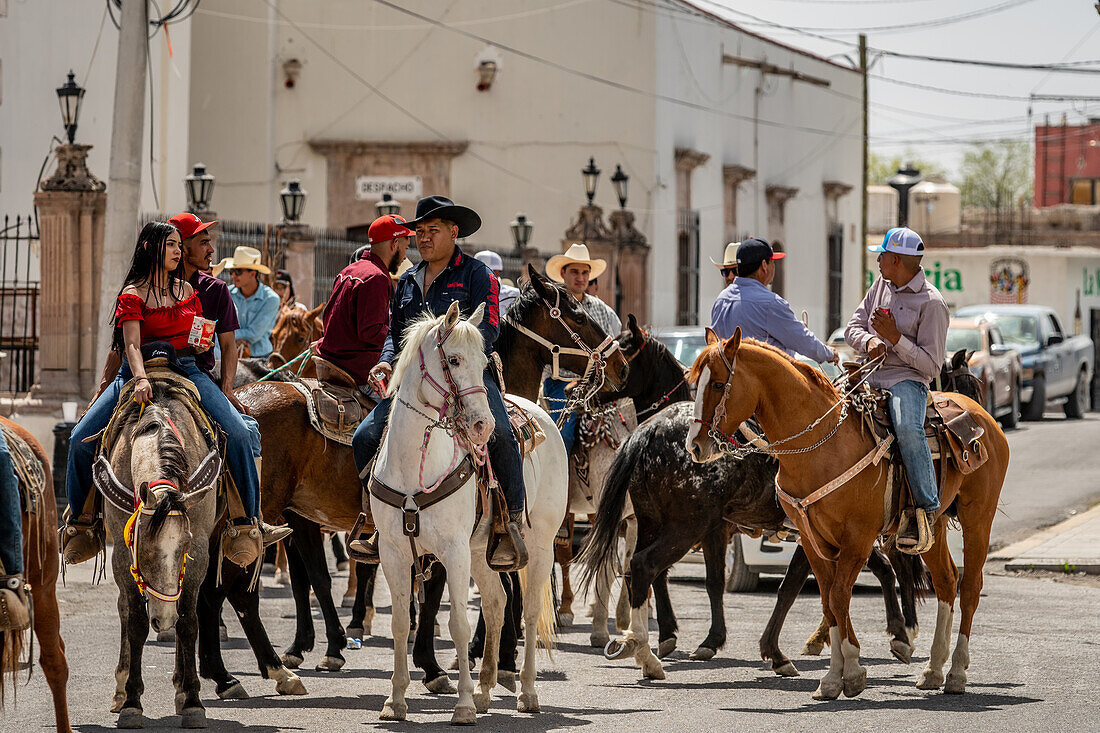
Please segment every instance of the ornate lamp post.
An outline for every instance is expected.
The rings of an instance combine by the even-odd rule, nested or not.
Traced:
[[[81,102],[86,90],[75,83],[74,71],[70,70],[65,84],[55,90],[58,98],[64,126],[67,134],[69,144],[74,144]]]
[[[212,174],[208,174],[204,164],[198,163],[193,166],[193,172],[184,178],[185,188],[189,211],[196,214],[208,211],[210,200],[214,186],[215,178]]]
[[[908,225],[908,207],[909,191],[923,179],[919,170],[907,163],[897,170],[896,174],[887,180],[887,184],[896,190],[899,196],[898,203],[898,226],[903,227]]]
[[[299,222],[303,209],[307,192],[300,187],[300,181],[296,179],[290,181],[286,187],[280,192],[280,199],[285,224],[294,224]]]
[[[522,255],[529,242],[533,227],[532,222],[528,219],[524,213],[517,213],[516,219],[511,222],[510,226],[516,251]]]
[[[627,196],[629,176],[621,170],[621,166],[617,164],[616,169],[610,180],[614,187],[620,204],[620,208],[624,210],[627,200]]]
[[[594,162],[594,158],[590,157],[588,165],[584,168],[581,171],[586,193],[588,205],[592,206],[598,178],[601,172]]]
[[[375,204],[378,216],[391,215],[396,215],[400,213],[401,207],[399,203],[388,193],[384,193],[381,200]]]

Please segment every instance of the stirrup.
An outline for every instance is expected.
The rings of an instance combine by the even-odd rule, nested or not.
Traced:
[[[28,590],[21,574],[9,575],[0,574],[0,632],[21,631],[29,628],[31,624],[31,614]]]
[[[490,568],[497,572],[510,572],[524,568],[528,562],[528,553],[522,533],[522,512],[512,513],[509,520],[505,525],[506,533],[493,535],[487,548],[487,562]]]
[[[934,535],[932,531],[931,520],[926,510],[917,508],[911,512],[903,512],[899,522],[898,533],[895,539],[895,545],[900,552],[913,555],[919,555],[928,551],[934,545]],[[910,522],[915,522],[916,538],[909,534]]]
[[[83,517],[72,520],[70,510],[66,508],[64,516],[64,523],[59,530],[60,546],[63,562],[68,565],[79,564],[95,557],[105,550],[105,534],[102,519],[98,517],[89,521]]]
[[[359,563],[372,564],[380,564],[380,557],[378,547],[379,535],[376,529],[370,536],[349,541],[346,547],[349,557]]]

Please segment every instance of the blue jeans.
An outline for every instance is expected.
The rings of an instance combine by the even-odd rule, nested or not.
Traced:
[[[489,406],[495,422],[494,432],[488,444],[489,457],[494,471],[504,493],[510,514],[522,511],[524,507],[524,491],[522,461],[519,451],[519,445],[511,428],[503,398],[490,368],[483,374]],[[355,431],[352,447],[356,466],[360,474],[375,456],[380,444],[383,430],[387,423],[392,404],[392,398],[384,398],[377,405]],[[363,487],[367,488],[367,480],[363,479]]]
[[[0,432],[0,559],[7,574],[18,574],[23,572],[22,554],[21,505],[17,478],[14,471],[13,462],[4,436]]]
[[[916,505],[930,513],[938,511],[940,507],[936,477],[933,462],[924,431],[928,392],[928,386],[913,380],[907,380],[898,383],[889,388],[888,408],[894,427],[903,463],[905,467]]]
[[[200,395],[202,405],[214,421],[219,424],[227,436],[225,461],[240,495],[246,513],[251,517],[259,517],[259,482],[253,457],[259,455],[260,435],[255,419],[238,412],[214,382],[197,367],[194,357],[183,357],[178,360],[185,373],[195,385]],[[97,446],[95,442],[84,443],[83,439],[96,434],[106,426],[117,404],[121,388],[133,375],[125,361],[114,381],[107,387],[72,430],[66,474],[66,488],[73,518],[79,515],[92,488],[91,470]]]
[[[569,381],[547,377],[543,385],[543,390],[549,408],[548,414],[556,424],[566,405],[566,397],[565,388]],[[567,454],[571,453],[574,444],[578,414],[571,410],[560,430]]]

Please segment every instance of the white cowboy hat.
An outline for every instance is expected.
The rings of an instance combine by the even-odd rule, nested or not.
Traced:
[[[708,257],[713,264],[721,269],[726,269],[737,266],[736,251],[742,242],[731,242],[726,245],[724,252],[723,261],[719,263]]]
[[[213,274],[216,278],[224,269],[248,269],[255,270],[262,274],[271,275],[270,269],[261,263],[261,254],[259,250],[246,246],[237,246],[232,257],[225,258],[212,267]]]
[[[546,273],[550,279],[559,283],[563,283],[564,279],[561,273],[564,268],[571,264],[589,264],[591,268],[589,275],[590,279],[598,278],[605,270],[608,264],[602,259],[591,259],[588,248],[585,244],[573,243],[565,253],[551,257],[546,264]]]

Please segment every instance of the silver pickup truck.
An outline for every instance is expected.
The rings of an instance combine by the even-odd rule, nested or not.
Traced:
[[[1068,418],[1081,418],[1089,408],[1089,389],[1094,367],[1094,348],[1092,340],[1086,336],[1070,336],[1066,334],[1055,311],[1045,306],[1023,305],[974,305],[959,309],[955,315],[972,317],[986,315],[997,323],[1007,345],[1021,351],[1023,374],[1021,395],[1022,417],[1026,420],[1040,420],[1047,403],[1061,402]]]

